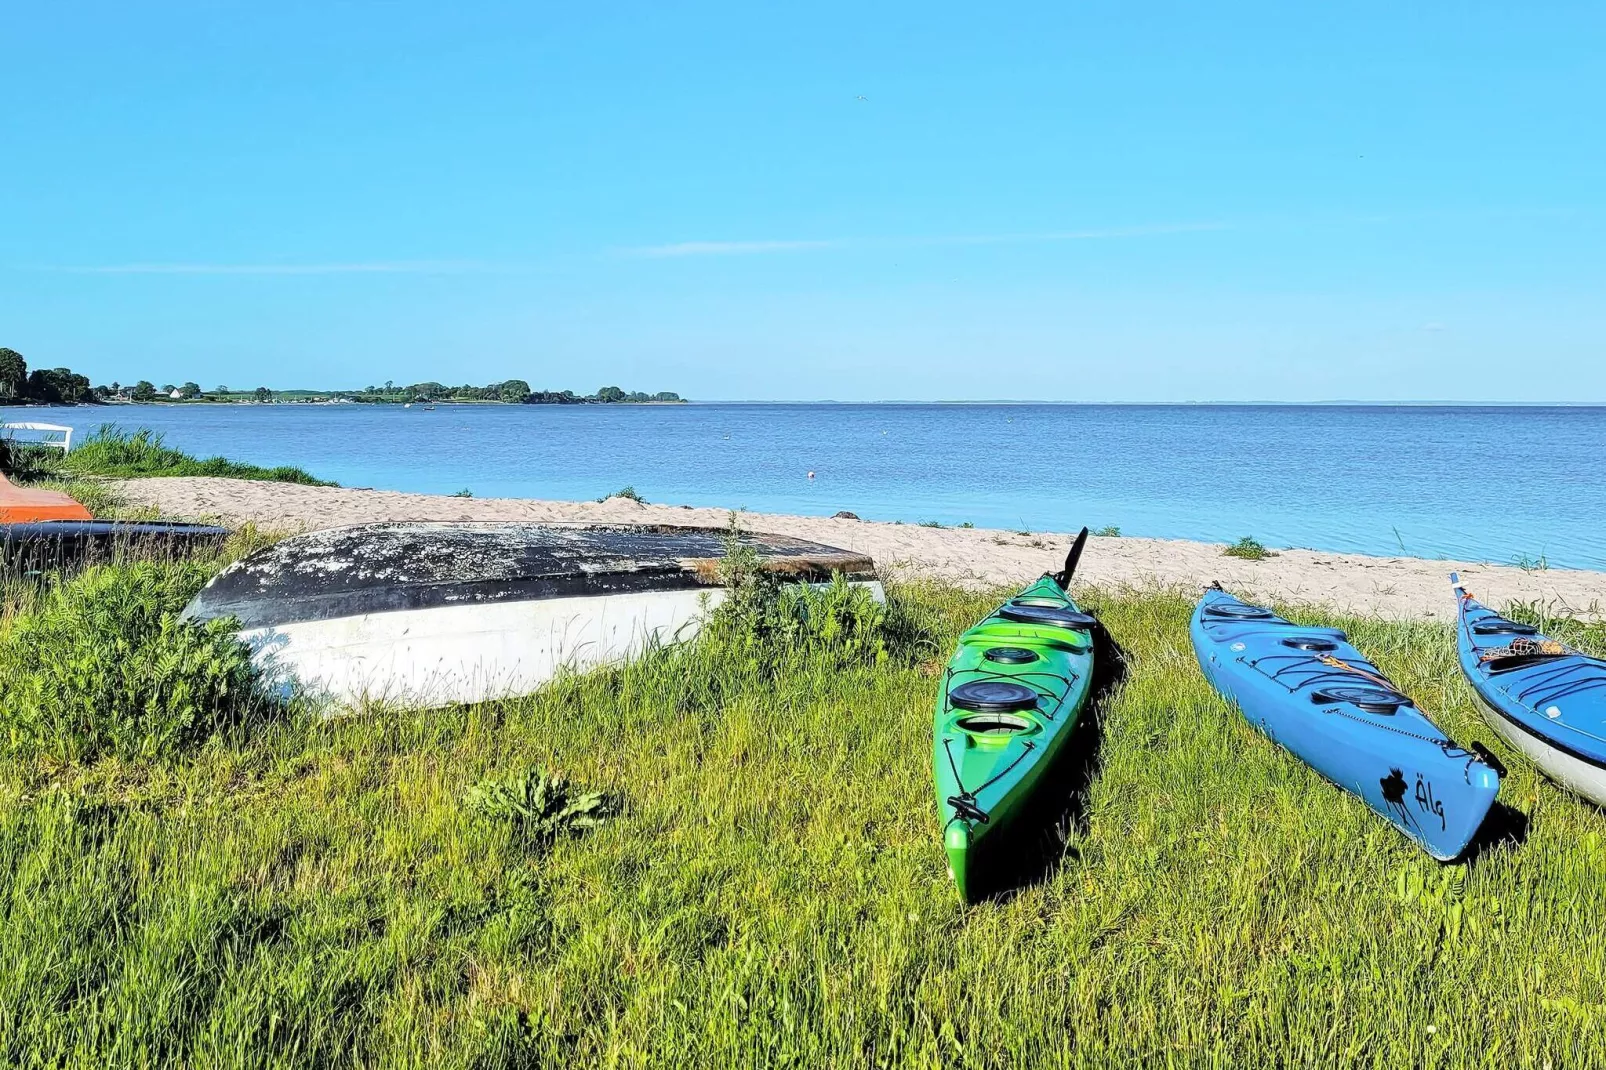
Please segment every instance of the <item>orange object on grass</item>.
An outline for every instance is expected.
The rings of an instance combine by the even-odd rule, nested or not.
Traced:
[[[16,487],[0,473],[0,523],[16,523],[58,520],[90,520],[93,516],[84,506],[66,494],[55,491]]]

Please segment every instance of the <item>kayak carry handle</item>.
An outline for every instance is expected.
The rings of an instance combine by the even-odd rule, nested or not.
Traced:
[[[1484,764],[1490,767],[1499,776],[1504,778],[1507,774],[1507,769],[1499,759],[1489,748],[1479,741],[1471,741],[1470,746],[1471,752]]]

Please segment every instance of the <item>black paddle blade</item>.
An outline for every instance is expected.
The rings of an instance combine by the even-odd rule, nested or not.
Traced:
[[[1063,569],[1052,577],[1062,590],[1067,590],[1072,578],[1089,535],[1089,530],[1085,525],[1079,533],[1067,555]]]

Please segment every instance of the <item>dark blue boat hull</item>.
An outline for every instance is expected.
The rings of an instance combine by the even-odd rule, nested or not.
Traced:
[[[69,567],[108,559],[119,553],[136,553],[141,555],[182,554],[219,546],[230,535],[227,528],[209,525],[167,522],[92,520],[88,521],[46,521],[0,525],[0,564],[15,571],[30,572]]]

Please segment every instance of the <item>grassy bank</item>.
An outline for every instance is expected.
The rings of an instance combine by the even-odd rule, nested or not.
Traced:
[[[232,461],[222,457],[198,458],[165,445],[163,435],[146,428],[129,431],[108,422],[82,440],[65,456],[54,450],[19,449],[13,463],[34,479],[79,480],[98,477],[123,478],[162,476],[209,476],[327,486],[334,486],[295,466],[266,467]]]
[[[1507,758],[1505,829],[1527,828],[1454,868],[1434,864],[1366,810],[1250,730],[1202,681],[1187,642],[1185,596],[1092,592],[1087,599],[1123,652],[1126,670],[1087,725],[1061,779],[1079,790],[1065,842],[1017,896],[965,910],[945,877],[930,782],[932,663],[995,598],[938,588],[901,588],[875,636],[852,621],[808,629],[734,627],[622,670],[569,679],[528,700],[424,714],[398,712],[325,724],[292,714],[225,726],[198,747],[80,761],[13,756],[0,767],[0,1062],[74,1065],[679,1066],[985,1066],[1304,1062],[1335,1065],[1579,1064],[1606,1042],[1606,819]],[[1447,628],[1335,620],[1458,739],[1490,739],[1457,675]],[[542,798],[537,774],[564,771],[570,795]],[[602,794],[577,820],[552,817],[588,791]]]

